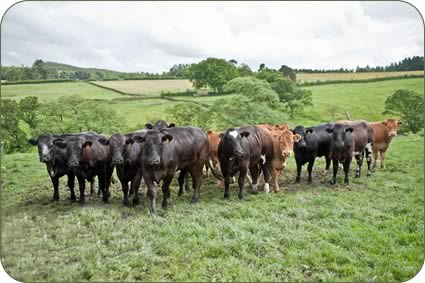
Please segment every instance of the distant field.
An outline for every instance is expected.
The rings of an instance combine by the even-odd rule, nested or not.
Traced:
[[[192,83],[188,80],[126,80],[124,81],[99,81],[93,82],[96,84],[121,91],[126,93],[135,94],[150,94],[148,95],[156,94],[160,94],[161,91],[185,91],[188,89],[192,89]]]
[[[62,96],[75,95],[79,95],[87,99],[110,99],[122,97],[123,96],[113,91],[102,89],[84,82],[67,82],[63,83],[51,83],[33,84],[11,85],[1,86],[1,96],[4,100],[6,98],[19,100],[27,96],[37,96],[42,101],[48,101]]]
[[[303,82],[308,81],[317,81],[338,80],[356,80],[376,78],[389,77],[395,76],[412,75],[417,75],[424,74],[424,71],[405,71],[403,72],[378,72],[356,73],[297,73],[297,79]]]

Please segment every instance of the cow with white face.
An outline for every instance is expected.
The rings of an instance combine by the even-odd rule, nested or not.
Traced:
[[[269,185],[273,152],[273,144],[271,136],[264,130],[255,126],[247,126],[238,128],[231,128],[222,134],[218,148],[218,153],[220,165],[224,180],[225,189],[224,198],[229,199],[229,190],[230,178],[239,172],[239,177],[238,181],[239,189],[239,199],[244,200],[243,192],[245,180],[249,170],[252,177],[252,191],[257,193],[258,179],[261,170],[263,171],[265,183],[264,190],[269,193]]]

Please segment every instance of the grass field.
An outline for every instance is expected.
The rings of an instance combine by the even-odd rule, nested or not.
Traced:
[[[315,167],[313,185],[307,185],[305,167],[301,184],[294,185],[295,167],[293,156],[280,181],[283,191],[278,193],[247,195],[244,203],[237,199],[236,185],[232,185],[230,201],[223,201],[223,192],[213,177],[207,179],[201,190],[200,203],[191,206],[189,193],[178,199],[176,182],[172,186],[172,196],[168,211],[159,208],[156,216],[149,215],[146,197],[142,188],[142,205],[134,208],[123,207],[120,184],[113,184],[110,204],[102,204],[100,199],[88,197],[85,208],[70,203],[65,180],[61,181],[60,202],[52,203],[52,189],[45,167],[40,163],[36,151],[2,156],[1,221],[1,261],[7,272],[16,279],[22,281],[342,281],[406,281],[418,272],[424,260],[424,179],[423,174],[424,138],[418,135],[395,137],[387,154],[386,169],[379,169],[370,177],[354,178],[354,161],[349,186],[342,185],[342,175],[340,171],[337,187],[328,185],[331,176],[322,176],[324,161],[319,159]],[[314,106],[288,123],[311,125],[332,119],[328,107],[337,104],[340,112],[349,111],[353,119],[381,120],[385,98],[398,88],[407,88],[423,94],[423,79],[403,79],[383,82],[329,85],[309,87],[313,94]],[[83,89],[93,88],[93,93],[86,92],[87,97],[98,97],[125,116],[129,124],[133,126],[164,117],[165,109],[176,103],[200,102],[208,104],[221,97],[178,97],[179,102],[160,99],[144,99],[121,101],[125,96],[86,84],[77,87]],[[34,93],[44,99],[51,99],[54,95],[46,95],[51,86],[63,95],[72,94],[77,85],[58,84],[45,84],[45,90],[31,91],[31,85],[25,85],[27,92],[21,94],[14,88],[2,87],[2,97],[13,90],[17,97]],[[163,196],[159,189],[158,199]]]
[[[79,95],[88,99],[112,99],[121,97],[123,96],[113,91],[102,89],[84,82],[66,82],[64,83],[56,83],[34,84],[11,85],[1,86],[1,97],[4,99],[12,99],[19,100],[27,96],[38,96],[40,101],[48,101],[62,96],[75,95]]]
[[[192,89],[192,83],[188,80],[161,80],[160,82],[157,80],[128,80],[124,81],[97,81],[93,83],[103,86],[121,91],[127,93],[135,94],[154,95],[159,95],[161,91],[171,91],[169,92],[185,91],[188,89]]]
[[[357,80],[377,78],[397,76],[410,75],[422,75],[425,73],[422,71],[402,71],[398,72],[376,72],[354,73],[297,73],[297,80],[302,81],[300,82],[315,81],[339,80]]]

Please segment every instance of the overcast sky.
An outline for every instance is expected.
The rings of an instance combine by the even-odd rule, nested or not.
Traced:
[[[1,28],[1,55],[2,65],[31,65],[35,58],[85,67],[94,67],[125,71],[139,71],[160,72],[168,70],[173,64],[197,62],[207,57],[218,57],[246,63],[256,70],[261,62],[270,67],[278,68],[283,64],[298,68],[354,68],[358,65],[385,65],[408,56],[420,55],[424,53],[423,23],[417,11],[411,6],[402,2],[304,2],[162,2],[158,3],[146,2],[23,2],[14,6],[5,14]]]

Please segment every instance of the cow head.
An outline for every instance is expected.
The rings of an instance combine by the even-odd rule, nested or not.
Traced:
[[[224,143],[231,149],[233,157],[240,158],[244,155],[244,151],[241,145],[241,143],[242,139],[246,138],[251,134],[247,131],[241,131],[237,129],[231,128],[224,133],[225,134],[220,134],[219,136]]]
[[[346,127],[343,125],[338,123],[332,128],[327,128],[326,131],[330,134],[332,135],[332,142],[333,146],[337,149],[342,149],[346,146],[351,145],[351,138],[352,140],[351,133],[353,132],[353,128],[348,126]]]
[[[161,157],[164,144],[167,144],[173,141],[173,136],[167,133],[164,133],[157,130],[152,130],[147,132],[144,135],[140,134],[133,137],[130,141],[133,140],[138,143],[143,144],[142,157],[142,161],[147,163],[147,165],[152,166],[157,166],[161,164]]]
[[[294,136],[297,136],[295,140],[294,138],[294,144],[295,148],[300,149],[304,149],[307,147],[306,140],[310,134],[314,132],[313,128],[305,128],[302,126],[298,126],[291,130]]]
[[[147,123],[145,125],[146,129],[155,129],[160,130],[166,128],[172,128],[176,126],[175,123],[170,123],[169,125],[166,121],[162,120],[158,120],[155,124]]]
[[[112,158],[111,163],[113,166],[120,165],[124,163],[124,159],[125,151],[127,147],[127,139],[125,135],[121,134],[114,134],[108,139],[104,137],[98,139],[98,141],[101,145],[105,146],[109,146]]]
[[[55,139],[53,142],[54,146],[55,146],[62,149],[66,149],[68,160],[68,167],[74,170],[78,168],[80,161],[83,149],[93,146],[93,142],[82,137],[74,137],[72,138],[66,140],[66,141],[62,139]]]
[[[389,137],[391,138],[396,136],[397,135],[397,131],[402,123],[402,122],[395,119],[388,119],[385,121],[381,123],[386,126],[388,130]]]
[[[44,135],[40,135],[37,139],[32,139],[28,140],[28,143],[32,145],[37,145],[38,147],[39,158],[40,162],[47,163],[51,161],[53,157],[52,156],[53,142],[53,138],[51,135],[47,134],[42,134]]]

